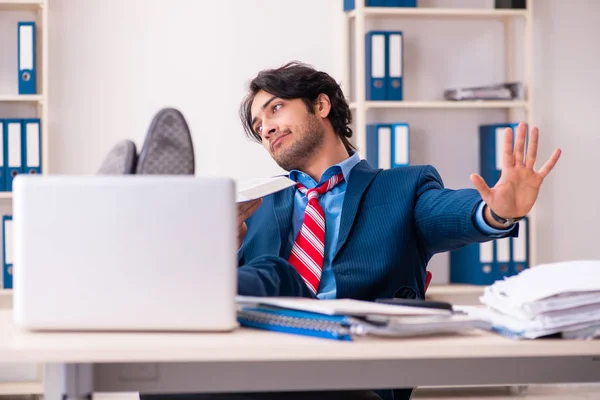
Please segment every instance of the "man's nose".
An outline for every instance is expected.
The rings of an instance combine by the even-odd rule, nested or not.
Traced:
[[[270,140],[272,136],[277,135],[278,129],[277,125],[273,124],[263,124],[263,137],[268,140]]]

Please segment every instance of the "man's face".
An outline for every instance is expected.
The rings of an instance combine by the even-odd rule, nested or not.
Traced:
[[[261,137],[263,145],[280,167],[287,171],[294,169],[302,169],[310,158],[322,145],[325,131],[322,122],[317,115],[309,113],[304,102],[300,99],[287,100],[281,99],[261,90],[256,95],[251,107],[252,128]]]

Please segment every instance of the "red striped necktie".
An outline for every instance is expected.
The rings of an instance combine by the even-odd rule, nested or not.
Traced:
[[[319,196],[327,192],[344,180],[343,173],[338,173],[320,185],[312,189],[308,189],[300,183],[296,183],[296,188],[308,197],[308,203],[305,210],[303,225],[298,233],[288,260],[299,272],[307,286],[316,294],[318,289],[321,276],[324,257],[325,229],[325,216],[322,208],[318,201]]]

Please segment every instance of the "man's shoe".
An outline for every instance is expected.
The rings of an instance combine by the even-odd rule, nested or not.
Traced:
[[[189,128],[183,116],[178,110],[170,108],[160,110],[153,119],[138,159],[135,174],[193,175],[195,171],[195,162],[193,145]]]
[[[137,160],[136,146],[131,140],[121,140],[115,144],[106,156],[97,172],[100,175],[119,175],[134,174],[136,166]]]

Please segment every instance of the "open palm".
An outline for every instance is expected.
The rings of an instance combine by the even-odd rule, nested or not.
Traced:
[[[527,133],[526,123],[520,123],[517,128],[516,137],[513,150],[513,131],[509,127],[505,131],[503,146],[503,155],[501,177],[493,188],[489,188],[482,177],[477,174],[471,175],[471,180],[488,206],[498,215],[504,218],[512,218],[524,216],[531,210],[537,198],[543,180],[551,171],[556,164],[561,154],[561,149],[556,149],[548,160],[538,171],[534,170],[537,154],[539,134],[537,127],[532,128],[527,149],[527,154],[525,154],[525,145]]]

